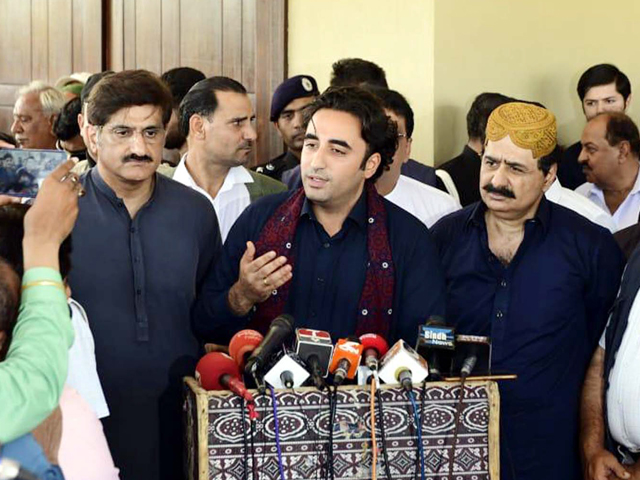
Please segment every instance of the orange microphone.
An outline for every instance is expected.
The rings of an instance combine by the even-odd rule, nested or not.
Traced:
[[[346,378],[353,379],[356,375],[358,366],[360,362],[363,350],[363,346],[360,342],[357,337],[350,337],[347,339],[339,339],[334,349],[333,356],[329,367],[329,371],[334,374],[334,385],[339,386]]]

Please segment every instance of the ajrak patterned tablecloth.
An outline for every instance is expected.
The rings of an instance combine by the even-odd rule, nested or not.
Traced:
[[[260,417],[251,428],[248,415],[242,416],[241,399],[227,392],[205,392],[192,377],[185,380],[185,410],[187,466],[190,480],[280,480],[274,418],[271,396],[254,393]],[[315,480],[329,478],[327,466],[330,412],[328,394],[311,388],[276,390],[276,396],[283,468],[285,480]],[[454,462],[454,480],[499,480],[499,398],[497,385],[493,382],[468,382],[466,386]],[[370,391],[357,385],[338,388],[336,415],[334,425],[334,480],[371,479]],[[420,478],[420,464],[417,453],[417,435],[412,406],[406,392],[400,388],[383,386],[381,392],[383,401],[386,444],[382,445],[379,412],[376,405],[376,440],[378,447],[377,478],[386,479],[382,449],[386,447],[392,480]],[[428,383],[424,392],[420,385],[414,386],[422,428],[426,479],[439,480],[447,478],[454,431],[454,420],[460,389],[456,383]]]

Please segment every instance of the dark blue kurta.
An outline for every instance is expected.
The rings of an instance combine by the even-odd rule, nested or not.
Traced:
[[[81,179],[87,194],[80,199],[80,213],[72,235],[73,249],[70,283],[74,296],[86,309],[94,337],[98,371],[111,415],[104,420],[105,433],[117,467],[121,469],[121,480],[182,479],[181,376],[193,374],[199,348],[190,324],[190,311],[203,278],[219,255],[221,244],[216,216],[210,202],[202,195],[157,173],[153,195],[132,221],[124,204],[94,168]]]
[[[305,199],[293,246],[295,261],[292,283],[285,312],[294,315],[296,326],[330,331],[334,340],[353,334],[356,330],[357,310],[364,283],[368,258],[367,245],[367,222],[366,195],[363,194],[346,219],[340,232],[330,238],[314,215],[309,202]],[[390,343],[401,337],[414,346],[419,326],[431,315],[444,313],[444,284],[442,270],[433,241],[426,227],[414,217],[393,204],[383,199],[387,214],[387,225],[395,272],[393,311],[390,332]],[[236,332],[246,326],[249,317],[236,317],[228,310],[227,299],[228,291],[238,278],[240,259],[246,248],[246,241],[256,241],[267,220],[291,193],[285,193],[259,199],[244,211],[230,231],[219,266],[206,281],[196,311],[196,329],[203,339],[224,343]]]
[[[623,255],[609,232],[568,209],[548,201],[543,197],[535,218],[526,222],[524,239],[511,263],[505,268],[489,249],[483,203],[475,203],[440,220],[432,229],[445,269],[448,319],[460,333],[491,336],[493,372],[517,373],[519,380],[501,383],[501,478],[509,480],[582,479],[578,445],[579,398],[585,371],[607,320],[607,313],[616,295],[624,263]]]

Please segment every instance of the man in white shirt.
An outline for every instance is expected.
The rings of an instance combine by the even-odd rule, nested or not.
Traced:
[[[617,231],[638,223],[640,211],[640,179],[638,175],[640,152],[640,135],[634,122],[624,113],[608,112],[599,115],[590,120],[583,131],[581,142],[582,148],[579,160],[588,181],[575,190],[595,203],[611,216],[616,226]]]
[[[607,229],[613,233],[617,230],[616,226],[611,216],[601,208],[581,195],[570,189],[563,187],[557,177],[549,189],[545,193],[545,197],[549,200],[564,207],[574,211],[591,221]]]
[[[180,105],[179,128],[187,140],[188,149],[175,170],[164,168],[157,170],[194,189],[210,200],[216,212],[223,242],[238,217],[251,202],[262,196],[287,190],[284,185],[263,175],[252,172],[245,168],[255,145],[256,133],[254,126],[255,117],[250,99],[244,86],[230,77],[212,77],[196,83],[184,97]]]
[[[413,111],[405,98],[399,93],[393,90],[383,89],[372,89],[373,93],[379,98],[387,115],[398,125],[398,146],[391,165],[376,182],[377,191],[388,200],[415,216],[429,228],[442,217],[461,208],[460,204],[451,196],[435,188],[401,174],[402,165],[408,161],[410,157],[414,119]]]
[[[636,249],[630,258],[623,277],[618,296],[610,315],[609,322],[593,357],[585,378],[582,395],[581,424],[581,438],[586,480],[628,479],[640,480],[640,376],[637,371],[640,360],[640,250]]]

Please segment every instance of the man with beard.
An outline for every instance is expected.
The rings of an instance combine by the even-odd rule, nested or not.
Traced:
[[[181,132],[179,128],[179,105],[184,97],[193,85],[206,78],[205,74],[196,69],[188,67],[178,67],[169,70],[161,75],[161,79],[166,83],[170,90],[173,98],[173,105],[172,114],[168,124],[165,143],[165,148],[163,154],[163,162],[175,166],[179,163],[181,157],[187,150],[186,138]]]
[[[287,190],[283,184],[266,176],[250,171],[244,167],[255,145],[256,133],[254,126],[255,117],[250,99],[244,86],[231,78],[219,76],[206,79],[197,83],[185,96],[180,106],[179,117],[179,128],[187,140],[187,151],[175,169],[162,168],[161,172],[204,195],[214,207],[217,217],[223,242],[238,217],[250,203],[265,195]]]
[[[271,105],[270,118],[287,148],[286,152],[273,159],[268,164],[257,166],[254,170],[277,180],[281,180],[282,174],[286,171],[292,169],[300,163],[300,159],[304,137],[304,132],[302,124],[303,111],[315,98],[319,93],[316,81],[313,77],[306,75],[297,75],[284,81],[274,92]]]
[[[480,175],[481,200],[440,220],[432,229],[445,270],[447,314],[457,333],[486,336],[492,338],[492,370],[518,374],[517,380],[501,384],[501,475],[505,480],[562,479],[581,479],[578,431],[580,389],[590,358],[604,327],[619,285],[624,259],[610,232],[569,209],[548,201],[544,195],[555,179],[556,122],[552,112],[534,105],[514,102],[497,107],[489,117]]]
[[[80,201],[80,213],[73,234],[72,270],[68,280],[75,298],[84,306],[92,324],[98,370],[111,415],[104,420],[105,432],[122,479],[182,479],[181,378],[194,372],[199,346],[190,329],[190,313],[202,280],[215,261],[221,245],[215,213],[203,196],[155,172],[162,158],[166,126],[171,115],[172,101],[168,88],[156,75],[143,70],[121,71],[105,78],[96,84],[88,99],[88,137],[98,163],[80,178],[87,194]]]

